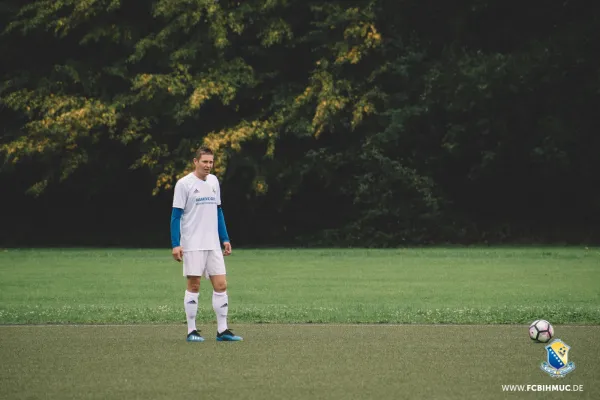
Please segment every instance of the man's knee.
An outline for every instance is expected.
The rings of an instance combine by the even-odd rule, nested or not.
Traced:
[[[212,284],[213,282],[213,287],[214,291],[219,292],[225,292],[227,288],[227,282],[225,278],[223,277],[221,278],[213,279]]]
[[[188,290],[195,293],[198,292],[199,292],[200,286],[200,278],[198,277],[188,277]]]

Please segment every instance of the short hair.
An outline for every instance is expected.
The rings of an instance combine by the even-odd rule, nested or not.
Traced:
[[[213,151],[210,148],[206,147],[200,147],[196,152],[196,159],[200,159],[202,155],[214,155]]]

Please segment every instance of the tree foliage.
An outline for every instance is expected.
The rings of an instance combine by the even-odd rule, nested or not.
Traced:
[[[0,15],[6,23],[2,50],[9,60],[1,69],[0,112],[6,121],[0,147],[5,171],[35,165],[45,173],[31,175],[31,191],[38,195],[51,183],[67,179],[84,164],[99,164],[98,148],[126,148],[130,158],[123,161],[126,168],[148,168],[155,178],[154,194],[171,189],[177,179],[187,172],[194,150],[203,143],[218,152],[217,175],[240,184],[239,195],[252,199],[251,205],[266,204],[281,217],[270,227],[275,231],[283,225],[314,238],[315,233],[328,243],[382,245],[415,242],[536,236],[557,218],[559,227],[600,213],[600,198],[591,188],[599,184],[600,159],[594,152],[600,143],[596,133],[600,70],[594,62],[594,34],[600,20],[593,10],[585,11],[577,1],[536,1],[525,4],[495,0],[465,0],[457,2],[369,0],[354,1],[249,0],[157,0],[149,2],[124,2],[117,0],[37,0],[23,6],[10,1]],[[315,190],[327,206],[310,203]],[[302,206],[323,207],[319,214],[306,212]]]

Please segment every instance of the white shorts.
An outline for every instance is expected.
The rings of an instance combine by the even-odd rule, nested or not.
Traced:
[[[200,250],[196,251],[183,252],[183,276],[205,276],[208,280],[210,276],[221,275],[225,275],[226,272],[223,254],[221,250]]]

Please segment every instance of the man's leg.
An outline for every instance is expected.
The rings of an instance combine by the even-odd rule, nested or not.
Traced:
[[[228,313],[228,297],[227,290],[226,275],[215,275],[210,277],[213,288],[212,304],[216,315],[217,323],[217,332],[221,333],[228,329],[227,319]]]
[[[187,319],[188,331],[188,335],[194,331],[196,331],[196,317],[198,308],[200,281],[200,276],[187,276],[187,289],[185,293],[184,300],[184,306]]]
[[[187,342],[201,342],[205,340],[196,329],[196,319],[199,300],[200,278],[203,272],[206,261],[206,255],[201,252],[184,252],[183,267],[183,272],[187,279],[187,289],[184,295],[184,305],[187,321],[188,331]]]
[[[212,251],[208,257],[207,262],[207,268],[213,288],[212,304],[216,315],[217,323],[217,341],[242,341],[241,337],[234,335],[228,327],[227,316],[228,318],[228,299],[226,275],[225,266],[222,253],[221,251]]]

